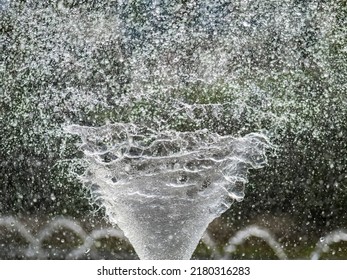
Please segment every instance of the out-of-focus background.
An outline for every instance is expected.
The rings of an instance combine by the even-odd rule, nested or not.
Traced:
[[[67,123],[96,126],[111,122],[142,122],[150,126],[160,124],[179,131],[189,131],[206,128],[222,135],[242,136],[248,133],[260,131],[267,134],[274,147],[268,154],[268,166],[258,170],[251,170],[243,201],[234,203],[232,207],[211,224],[193,256],[200,259],[228,258],[233,259],[273,259],[277,258],[306,259],[317,257],[325,259],[347,259],[347,140],[347,2],[343,0],[320,1],[278,0],[260,1],[163,1],[106,1],[60,0],[40,1],[0,0],[0,259],[58,258],[138,258],[131,246],[116,227],[108,222],[102,209],[94,203],[89,190],[84,188],[71,170],[72,163],[83,156],[76,146],[77,139],[64,134],[61,127]],[[167,116],[172,100],[184,101],[187,106],[177,105],[177,115]],[[223,104],[214,110],[200,111],[197,105]],[[141,72],[141,62],[149,69],[154,69],[152,73]],[[210,73],[201,73],[203,64],[211,67]],[[219,63],[222,67],[212,67],[208,60]],[[178,44],[170,47],[170,40]]]

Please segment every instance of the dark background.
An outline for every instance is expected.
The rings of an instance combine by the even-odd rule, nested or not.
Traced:
[[[236,52],[231,69],[242,69],[238,84],[249,92],[254,85],[268,95],[250,94],[245,107],[238,119],[201,117],[200,125],[169,123],[169,127],[183,131],[207,127],[221,134],[244,135],[252,131],[266,130],[275,148],[268,153],[268,166],[260,170],[251,170],[243,201],[235,204],[210,226],[210,231],[219,244],[223,244],[238,230],[252,223],[268,228],[281,243],[288,247],[292,257],[305,256],[321,237],[336,229],[346,228],[347,184],[347,62],[347,5],[345,0],[328,1],[292,1],[288,4],[307,18],[300,31],[288,39],[278,28],[262,27],[263,19],[271,23],[277,12],[276,7],[284,5],[277,1],[257,1],[240,9],[238,1],[215,1],[214,8],[210,10],[210,25],[203,26],[202,4],[196,1],[171,1],[173,6],[182,4],[181,13],[172,13],[168,6],[165,16],[167,20],[177,23],[187,16],[192,29],[197,25],[213,36],[222,36],[227,31],[223,18],[231,6],[237,22],[241,22],[243,15],[254,14],[249,22],[254,28],[240,26],[237,30],[246,40],[245,47]],[[74,60],[68,66],[62,62],[63,58],[51,59],[52,53],[58,53],[57,28],[45,33],[41,27],[50,24],[50,18],[31,11],[48,10],[59,19],[53,24],[63,24],[66,14],[59,16],[58,1],[8,1],[0,10],[0,216],[12,215],[24,220],[31,216],[46,220],[61,215],[75,218],[93,225],[104,218],[103,210],[90,201],[89,194],[70,173],[71,160],[82,157],[74,143],[78,140],[61,133],[61,127],[66,121],[88,125],[102,125],[106,121],[136,121],[142,117],[137,115],[136,109],[142,107],[148,111],[148,121],[164,113],[165,107],[153,112],[154,104],[142,102],[124,107],[114,105],[117,96],[125,95],[132,78],[127,69],[127,61],[142,43],[152,40],[151,32],[165,32],[165,24],[150,17],[149,1],[137,1],[121,6],[110,0],[107,5],[99,1],[60,1],[65,8],[81,15],[101,12],[106,20],[112,20],[116,13],[124,25],[121,37],[112,36],[91,50],[86,42],[72,43],[68,36],[58,43],[67,48],[71,47]],[[59,92],[71,87],[90,92],[102,92],[107,106],[66,105],[74,94],[57,97]],[[206,91],[202,91],[200,86],[187,84],[187,92],[182,92],[190,103],[206,103]],[[220,84],[208,89],[207,96],[221,102],[230,97]],[[269,32],[259,38],[253,29]],[[96,69],[103,69],[105,76],[99,76]],[[329,22],[323,22],[323,15],[328,15]],[[108,57],[108,65],[104,64],[104,57]],[[125,60],[119,61],[119,52]],[[145,26],[151,31],[143,32]]]

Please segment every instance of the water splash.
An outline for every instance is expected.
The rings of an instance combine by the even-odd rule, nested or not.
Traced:
[[[107,194],[108,188],[100,185],[122,185],[134,197],[152,191],[145,188],[141,192],[128,186],[126,181],[141,182],[172,188],[185,197],[208,193],[215,181],[224,188],[222,198],[218,197],[213,213],[220,213],[230,206],[231,200],[243,198],[243,184],[247,181],[244,170],[258,166],[257,159],[248,159],[254,151],[249,142],[257,146],[259,136],[251,134],[242,139],[229,136],[238,136],[267,127],[277,136],[289,126],[290,135],[306,134],[315,139],[328,139],[326,132],[329,125],[341,134],[344,122],[329,117],[334,114],[342,118],[346,102],[343,94],[337,94],[345,91],[344,74],[345,48],[340,50],[346,32],[337,30],[339,4],[329,5],[315,1],[236,1],[112,1],[107,4],[92,0],[89,4],[76,1],[4,1],[0,3],[1,22],[5,27],[1,34],[2,89],[0,93],[2,138],[0,151],[7,185],[18,194],[18,209],[28,196],[27,205],[40,205],[40,197],[56,198],[48,187],[65,189],[65,178],[57,180],[51,169],[60,158],[69,157],[60,126],[73,123],[87,126],[99,126],[109,123],[121,124],[124,128],[116,128],[115,143],[101,138],[101,146],[85,136],[87,144],[83,149],[89,164],[96,169],[82,178],[101,202],[110,206],[114,203]],[[40,181],[39,196],[31,197],[32,191]],[[244,157],[232,151],[238,143]],[[304,143],[296,149],[305,150],[308,145]],[[282,144],[293,140],[283,136]],[[124,135],[123,131],[130,131],[131,137]],[[103,128],[96,128],[97,133],[104,132]],[[91,128],[86,134],[96,134]],[[114,166],[120,173],[111,171]],[[159,179],[152,184],[152,178]],[[291,178],[284,183],[291,184]],[[261,152],[260,163],[264,160]]]
[[[97,259],[101,256],[95,251],[98,240],[106,238],[114,238],[127,244],[131,244],[120,229],[114,228],[105,228],[95,229],[87,233],[82,227],[80,223],[75,220],[64,217],[57,217],[50,221],[37,232],[32,232],[34,230],[14,216],[0,217],[0,228],[4,227],[12,233],[16,232],[28,243],[24,246],[17,244],[9,244],[11,249],[15,251],[10,255],[27,259],[43,259],[52,258],[81,259],[88,258]],[[243,244],[251,237],[256,237],[266,242],[279,259],[288,259],[282,245],[275,238],[269,229],[255,225],[251,225],[236,232],[234,236],[229,239],[226,245],[221,248],[217,241],[209,231],[205,231],[201,240],[209,249],[211,259],[221,259],[228,260],[233,253],[237,252],[237,247]],[[340,242],[347,241],[347,233],[346,229],[340,229],[334,231],[319,239],[314,250],[311,252],[310,256],[295,256],[304,259],[308,257],[312,260],[318,260],[323,253],[329,253],[330,246]],[[64,251],[59,252],[50,246],[46,248],[42,247],[47,240],[50,245],[51,237],[59,231],[61,235],[65,237],[66,230],[74,233],[83,243],[75,247],[69,247],[68,252]],[[122,250],[118,249],[116,255],[112,255],[113,258],[122,258]],[[71,246],[71,240],[67,240]],[[253,246],[253,250],[257,250],[257,248]],[[130,259],[129,254],[125,258]]]
[[[91,189],[96,198],[105,208],[109,219],[120,227],[132,244],[141,259],[189,259],[208,224],[229,208],[234,200],[243,200],[244,185],[247,181],[247,173],[250,168],[261,168],[266,162],[265,151],[269,144],[266,138],[259,134],[250,134],[242,138],[237,138],[210,133],[206,130],[193,132],[183,132],[171,131],[159,132],[132,124],[121,124],[117,123],[99,127],[67,126],[66,131],[81,136],[82,142],[80,147],[84,152],[88,168],[81,177],[84,184]]]

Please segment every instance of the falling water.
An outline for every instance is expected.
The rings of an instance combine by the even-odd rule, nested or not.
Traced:
[[[277,166],[297,165],[291,153],[308,149],[305,141],[321,141],[331,134],[337,143],[342,143],[346,103],[344,78],[345,64],[344,30],[338,4],[330,5],[316,1],[277,0],[263,1],[177,1],[89,1],[20,1],[0,0],[1,32],[1,89],[0,93],[1,163],[4,184],[16,189],[15,196],[4,190],[1,197],[8,197],[8,210],[14,205],[39,207],[44,199],[48,205],[60,205],[56,195],[66,191],[66,184],[75,184],[74,177],[79,178],[98,204],[102,206],[111,222],[120,226],[135,248],[141,258],[189,258],[208,224],[228,209],[234,200],[243,200],[248,171],[267,165],[266,150],[270,145],[268,138],[288,148],[287,157]],[[342,185],[344,164],[332,161],[332,152],[318,151],[306,161],[311,161],[319,155],[337,174],[327,187]],[[276,170],[272,175],[276,186],[282,190],[297,183],[315,186],[316,182],[302,179],[292,170],[284,168],[282,186]],[[77,142],[84,155],[78,153],[72,142]],[[301,173],[318,174],[316,170],[306,170]],[[18,178],[26,178],[24,188]],[[66,163],[74,172],[67,172]]]

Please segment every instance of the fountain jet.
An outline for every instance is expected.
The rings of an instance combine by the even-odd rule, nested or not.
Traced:
[[[265,151],[269,144],[265,136],[253,133],[241,138],[220,135],[204,130],[192,132],[165,131],[160,132],[132,124],[117,123],[96,127],[92,127],[73,125],[66,127],[66,131],[79,136],[82,140],[80,147],[85,156],[86,170],[80,177],[86,187],[90,189],[95,198],[105,209],[110,221],[117,225],[122,229],[141,259],[189,259],[209,223],[229,208],[234,200],[241,201],[244,195],[244,185],[247,181],[247,173],[249,169],[262,167],[266,162]]]

